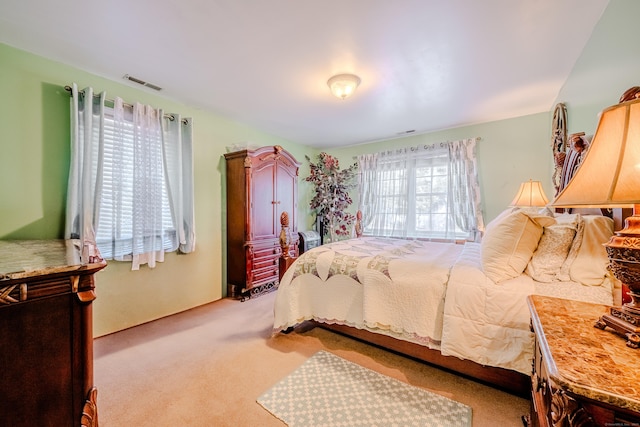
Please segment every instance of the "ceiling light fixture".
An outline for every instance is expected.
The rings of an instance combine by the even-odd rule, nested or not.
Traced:
[[[327,85],[328,85],[332,93],[337,97],[343,100],[352,94],[359,85],[361,80],[358,76],[351,74],[340,74],[332,77],[327,81]]]

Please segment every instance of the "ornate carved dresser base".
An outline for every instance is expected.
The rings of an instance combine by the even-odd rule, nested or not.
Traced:
[[[0,382],[0,424],[4,426],[98,426],[97,393],[93,383],[93,345],[91,304],[95,298],[93,273],[105,267],[106,263],[82,264],[73,241],[52,240],[48,241],[0,241],[0,365],[3,371]]]

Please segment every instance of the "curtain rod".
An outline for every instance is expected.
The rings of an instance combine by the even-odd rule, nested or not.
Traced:
[[[400,153],[407,150],[415,151],[421,148],[419,144],[418,146],[414,146],[404,147],[396,149],[387,150],[383,150],[378,153],[387,154]],[[440,144],[442,145],[448,143],[446,142],[434,143],[428,144],[424,144],[423,149],[427,149],[435,147],[436,144]],[[469,139],[473,139],[477,142],[483,139],[480,137],[475,137],[473,138],[467,138]],[[357,160],[359,156],[352,156],[352,160]]]
[[[175,116],[171,114],[164,114],[164,118],[168,118],[169,120],[173,121],[175,120]],[[133,105],[128,103],[123,102],[123,105],[128,108],[133,108]],[[72,92],[72,88],[68,85],[63,88],[68,92]],[[182,119],[182,124],[188,124],[188,120],[186,119]],[[107,102],[114,103],[114,99],[106,99]],[[84,90],[79,90],[79,92],[84,94]],[[99,93],[93,96],[95,97],[99,97]]]

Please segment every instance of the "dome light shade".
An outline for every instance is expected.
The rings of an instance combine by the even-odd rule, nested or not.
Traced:
[[[334,95],[340,99],[344,99],[352,94],[359,85],[361,80],[358,76],[351,74],[340,74],[332,77],[327,81],[327,84]]]

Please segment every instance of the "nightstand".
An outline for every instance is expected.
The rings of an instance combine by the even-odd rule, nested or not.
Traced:
[[[640,426],[640,351],[627,347],[623,338],[611,332],[595,328],[594,325],[601,315],[608,312],[608,306],[550,297],[531,295],[527,300],[531,314],[532,329],[535,334],[535,344],[532,379],[531,425],[539,426]]]

